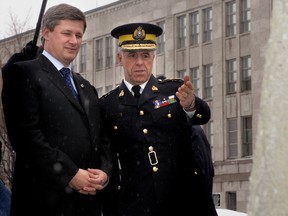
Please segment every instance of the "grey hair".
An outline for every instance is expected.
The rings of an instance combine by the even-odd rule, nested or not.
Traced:
[[[57,26],[59,23],[59,21],[64,20],[75,20],[82,21],[84,25],[84,32],[85,32],[87,24],[86,22],[86,18],[83,12],[79,9],[73,6],[66,4],[59,4],[49,8],[45,13],[42,20],[42,28],[46,27],[51,31],[53,31],[56,25]]]

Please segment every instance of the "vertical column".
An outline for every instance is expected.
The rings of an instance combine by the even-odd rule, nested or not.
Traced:
[[[288,214],[288,207],[287,203],[288,197],[288,105],[288,30],[287,26],[288,14],[288,5],[287,0],[271,0],[271,5],[273,2],[273,7],[271,23],[271,30],[270,39],[265,49],[261,50],[265,56],[265,67],[261,93],[260,108],[256,134],[256,140],[254,148],[253,161],[253,167],[250,179],[250,185],[248,207],[248,216],[255,216],[263,215],[268,216],[283,216]],[[252,62],[252,64],[257,64],[257,62]]]

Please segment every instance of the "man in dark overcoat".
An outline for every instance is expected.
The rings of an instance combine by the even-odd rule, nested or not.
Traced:
[[[101,216],[101,191],[107,183],[112,167],[108,141],[103,135],[102,122],[96,89],[78,73],[73,71],[71,63],[77,55],[82,43],[82,38],[86,28],[86,19],[84,13],[77,8],[66,4],[59,4],[48,9],[43,17],[42,34],[44,41],[44,51],[35,60],[18,62],[8,66],[3,76],[3,84],[2,97],[5,119],[9,138],[13,148],[16,152],[16,158],[12,188],[11,216],[27,215],[32,216]]]

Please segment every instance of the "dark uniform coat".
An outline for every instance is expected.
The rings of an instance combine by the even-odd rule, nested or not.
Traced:
[[[183,80],[172,80],[158,81],[153,75],[148,82],[143,92],[138,100],[134,98],[123,82],[114,90],[100,99],[101,108],[105,116],[105,126],[111,140],[114,152],[119,158],[119,170],[121,170],[120,176],[117,182],[117,173],[110,181],[109,185],[111,192],[110,201],[107,205],[108,212],[107,215],[136,216],[148,216],[193,215],[188,212],[196,212],[201,209],[204,213],[203,216],[212,216],[207,208],[207,201],[212,197],[207,195],[203,177],[193,157],[191,142],[191,124],[197,124],[198,125],[207,123],[210,118],[210,110],[206,102],[196,96],[196,112],[188,123],[186,114],[180,104],[175,94],[178,88],[183,84]],[[119,208],[119,212],[112,212],[117,208],[111,206],[112,201],[111,197],[118,199]]]
[[[2,95],[3,106],[8,133],[13,148],[16,152],[16,161],[13,179],[11,215],[50,216],[82,216],[99,215],[99,207],[98,196],[92,196],[82,195],[68,187],[69,182],[79,169],[96,168],[102,169],[108,174],[111,170],[111,163],[108,148],[109,143],[101,140],[101,119],[97,93],[94,87],[78,74],[74,73],[74,81],[79,94],[80,102],[75,98],[56,68],[44,55],[40,55],[38,59],[30,61],[19,62],[9,66],[9,70],[5,74]]]
[[[211,146],[201,126],[197,125],[193,125],[195,126],[192,126],[192,133],[191,138],[192,150],[195,160],[200,169],[203,174],[208,192],[212,197],[213,187],[213,178],[215,174],[214,171],[214,167],[211,154]]]

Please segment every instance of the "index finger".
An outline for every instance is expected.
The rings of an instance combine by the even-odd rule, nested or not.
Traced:
[[[187,75],[185,75],[183,81],[184,79],[184,84],[186,84],[189,80],[190,82],[190,77]]]

